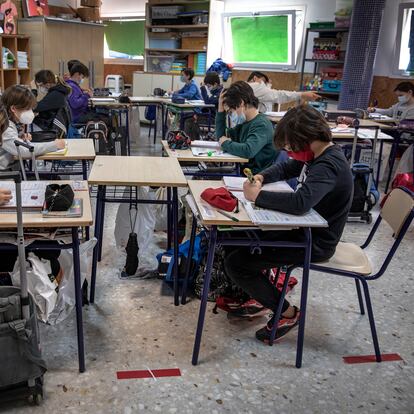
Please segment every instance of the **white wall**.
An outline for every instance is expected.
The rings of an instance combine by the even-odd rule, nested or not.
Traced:
[[[145,16],[145,8],[146,0],[102,0],[101,15],[104,17],[130,17]]]

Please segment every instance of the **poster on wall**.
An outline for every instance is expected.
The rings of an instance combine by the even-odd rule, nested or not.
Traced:
[[[2,26],[4,34],[17,34],[17,24],[18,14],[16,6],[13,2],[9,0],[1,4],[0,9],[0,13],[3,14],[3,26]]]
[[[23,3],[24,7],[24,11],[25,17],[45,16],[49,16],[49,11],[48,0],[25,0]]]

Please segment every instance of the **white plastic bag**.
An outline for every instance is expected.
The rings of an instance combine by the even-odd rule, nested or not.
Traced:
[[[157,212],[154,205],[150,204],[138,204],[138,208],[136,211],[134,206],[130,207],[129,203],[124,203],[119,206],[116,218],[114,234],[117,248],[125,249],[129,235],[133,230],[137,235],[139,250],[138,256],[139,260],[139,266],[137,271],[137,275],[155,270],[158,266],[156,258],[154,254],[154,250],[158,250],[154,244],[154,232]],[[144,186],[138,188],[137,199],[155,200],[155,192]],[[130,191],[128,187],[124,192],[124,198],[128,197]],[[131,222],[135,229],[131,229]],[[135,215],[137,211],[136,220],[135,222]]]
[[[26,262],[26,268],[28,287],[28,291],[32,296],[36,305],[38,319],[46,323],[55,306],[57,300],[56,285],[50,281],[48,274],[52,274],[49,261],[39,259],[34,253],[29,253]],[[19,260],[17,260],[11,275],[12,282],[14,286],[20,286],[20,271]]]
[[[59,257],[59,261],[63,271],[63,277],[59,286],[59,290],[55,307],[49,317],[48,322],[49,324],[54,325],[66,319],[69,315],[75,306],[76,302],[74,280],[73,256],[73,252],[70,248],[69,250],[62,250]],[[82,285],[87,276],[90,275],[90,267],[92,252],[97,240],[95,237],[79,245],[80,266],[81,276],[81,285]]]
[[[413,173],[413,148],[414,144],[411,144],[404,152],[398,164],[394,177],[395,179],[395,176],[401,173]]]

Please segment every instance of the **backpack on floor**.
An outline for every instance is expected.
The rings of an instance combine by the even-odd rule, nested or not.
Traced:
[[[102,121],[90,121],[86,124],[85,131],[85,138],[93,139],[96,153],[98,155],[109,155],[113,154],[113,147],[110,141],[107,125]]]
[[[200,139],[201,135],[201,130],[199,124],[198,125],[197,115],[193,115],[192,117],[187,119],[184,124],[184,131],[189,137],[191,141],[198,140]]]
[[[191,144],[191,140],[185,132],[178,130],[172,130],[168,132],[167,137],[167,141],[169,148],[174,149],[186,149],[190,148]]]
[[[351,207],[350,212],[354,213],[358,213],[364,211],[365,202],[367,205],[367,209],[369,212],[378,201],[379,199],[379,193],[376,187],[374,182],[372,180],[369,196],[367,196],[367,189],[369,180],[369,176],[371,172],[370,168],[367,164],[361,163],[355,163],[352,168],[352,170],[354,181],[354,190],[353,199]]]
[[[112,127],[109,137],[109,141],[111,143],[113,150],[112,154],[118,156],[124,156],[128,155],[127,150],[127,127],[123,126]]]

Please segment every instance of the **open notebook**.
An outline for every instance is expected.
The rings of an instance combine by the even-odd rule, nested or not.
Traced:
[[[243,184],[246,180],[245,177],[223,176],[223,180],[226,187],[229,191],[243,191]],[[262,189],[266,191],[283,192],[293,192],[293,189],[284,181],[279,181],[277,182],[271,183],[263,185]]]

